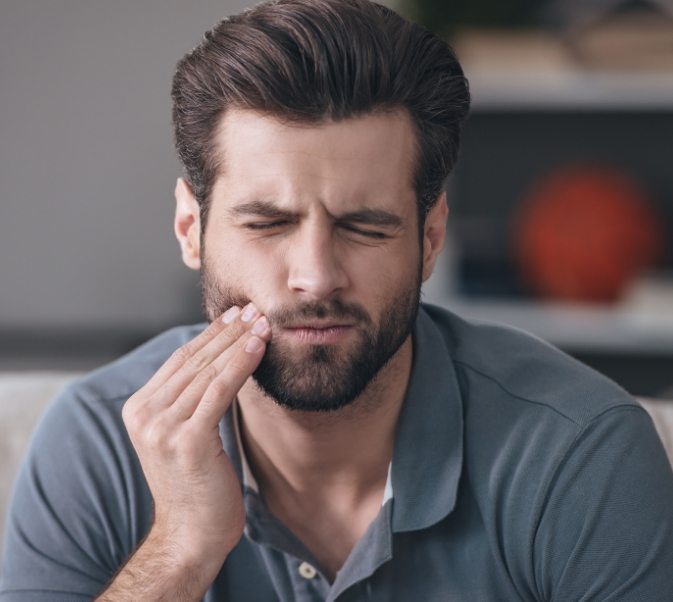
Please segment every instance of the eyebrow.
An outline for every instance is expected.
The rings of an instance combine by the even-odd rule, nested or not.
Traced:
[[[337,221],[346,222],[352,222],[375,226],[388,227],[401,227],[403,224],[401,217],[387,211],[376,209],[364,209],[359,211],[349,212],[339,217]]]
[[[388,211],[377,209],[363,209],[358,211],[348,212],[336,218],[338,222],[352,222],[374,226],[387,227],[401,227],[403,223],[400,217]],[[297,214],[291,211],[281,209],[275,206],[273,202],[258,200],[253,200],[236,206],[230,209],[229,213],[235,217],[242,216],[254,216],[272,219],[277,218],[294,218]]]
[[[295,216],[296,214],[292,212],[278,208],[272,202],[259,200],[255,200],[240,204],[232,208],[228,211],[233,217],[244,216],[253,216],[269,218],[286,218],[289,216]]]

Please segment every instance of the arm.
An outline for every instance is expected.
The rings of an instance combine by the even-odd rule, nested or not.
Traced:
[[[123,409],[123,419],[139,459],[154,500],[154,520],[148,536],[97,600],[101,602],[122,602],[126,600],[200,600],[220,569],[226,557],[241,538],[245,521],[240,485],[232,467],[222,448],[218,424],[234,397],[261,360],[270,332],[265,319],[243,321],[235,311],[227,314],[233,321],[216,320],[202,334],[175,352],[146,385],[128,400]]]
[[[103,602],[134,602],[138,600],[164,600],[174,602],[198,600],[202,598],[221,566],[220,558],[216,556],[210,559],[188,559],[176,551],[173,542],[161,539],[152,531],[108,587],[96,600]]]
[[[633,405],[613,408],[590,422],[583,430],[559,467],[548,491],[545,507],[537,530],[533,563],[539,600],[581,600],[665,602],[673,599],[673,473],[649,416],[640,408]]]

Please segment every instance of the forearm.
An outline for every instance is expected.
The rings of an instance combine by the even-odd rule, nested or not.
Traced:
[[[183,602],[200,601],[213,581],[223,562],[213,556],[206,560],[195,555],[189,555],[184,553],[150,533],[147,538],[140,546],[103,592],[96,598],[96,602],[136,602],[137,600]]]

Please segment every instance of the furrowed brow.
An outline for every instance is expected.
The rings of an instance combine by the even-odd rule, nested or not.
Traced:
[[[363,210],[346,213],[339,217],[339,221],[346,222],[353,222],[367,225],[398,228],[403,225],[402,219],[394,214],[383,210],[371,209],[363,209]]]
[[[266,201],[254,200],[236,206],[229,209],[228,213],[234,217],[249,216],[268,218],[286,218],[296,216],[292,212],[278,208],[271,202]]]

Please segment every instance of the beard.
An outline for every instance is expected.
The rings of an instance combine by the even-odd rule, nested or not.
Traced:
[[[261,390],[281,407],[292,410],[316,412],[331,412],[343,408],[359,397],[405,341],[412,331],[418,311],[422,278],[420,264],[413,281],[399,290],[384,307],[377,326],[362,305],[342,301],[337,298],[279,308],[265,314],[273,331],[309,319],[331,320],[353,324],[357,333],[357,339],[350,349],[337,345],[323,344],[306,345],[304,349],[299,350],[272,336],[262,360],[252,376]],[[202,310],[208,321],[212,321],[233,305],[244,307],[250,300],[245,294],[219,283],[203,254],[200,276]]]

